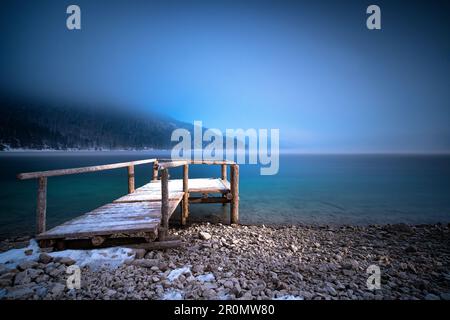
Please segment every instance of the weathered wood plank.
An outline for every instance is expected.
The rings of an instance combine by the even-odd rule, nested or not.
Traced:
[[[192,203],[220,203],[225,204],[231,202],[230,200],[225,197],[206,197],[208,198],[202,197],[189,197],[189,202]]]
[[[133,245],[129,245],[125,247],[133,248],[137,248],[149,250],[160,250],[173,248],[178,247],[182,245],[182,241],[180,240],[169,240],[165,241],[157,241],[149,243],[142,243]]]
[[[128,233],[147,232],[156,235],[158,227],[161,223],[161,202],[141,202],[137,203],[114,203],[105,205],[90,212],[60,225],[48,231],[38,235],[38,239],[80,238],[98,235],[109,235],[117,233]],[[175,210],[182,198],[169,201],[168,206],[168,212],[169,218]]]
[[[183,168],[183,193],[182,208],[181,221],[181,225],[185,225],[189,214],[189,177],[188,179],[189,173],[189,167],[186,163]]]
[[[159,232],[159,237],[161,241],[165,240],[167,235],[169,215],[169,198],[168,169],[162,169],[161,174],[161,198],[162,196],[161,205],[161,228]]]
[[[159,162],[157,161],[155,161],[153,165],[153,170],[152,181],[156,181],[158,180],[158,176]]]
[[[221,167],[221,179],[225,181],[227,180],[227,166],[226,164],[222,164]]]
[[[62,169],[45,171],[37,172],[21,173],[16,176],[20,180],[30,179],[42,177],[48,177],[66,175],[85,173],[114,169],[127,167],[131,165],[138,165],[152,163],[157,159],[146,159],[144,160],[132,161],[128,162],[118,163],[103,165],[83,167],[78,168]]]
[[[161,201],[161,192],[143,191],[136,190],[133,194],[129,194],[118,199],[114,200],[114,203],[133,202],[143,202],[141,201],[157,202]],[[183,198],[183,192],[169,192],[169,200],[179,200]]]
[[[36,226],[37,234],[44,232],[46,229],[46,216],[47,188],[47,178],[45,177],[40,177],[38,180],[38,186],[37,203],[37,207],[36,211],[37,215]]]
[[[237,224],[239,221],[239,166],[237,165],[232,165],[231,168],[231,191],[232,197],[230,209],[230,216],[231,214],[230,220],[231,224]]]
[[[128,165],[128,193],[133,193],[135,190],[135,180],[134,165],[130,165],[129,167]]]
[[[176,167],[183,166],[188,163],[184,160],[176,160],[178,161],[160,162],[159,161],[158,167],[159,165],[159,170],[162,170]]]

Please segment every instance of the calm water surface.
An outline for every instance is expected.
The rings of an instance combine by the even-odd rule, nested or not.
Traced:
[[[260,176],[258,165],[240,165],[240,218],[243,223],[269,224],[274,223],[366,224],[377,223],[421,223],[450,222],[450,156],[320,155],[282,155],[280,159],[280,172],[274,176]],[[135,152],[51,152],[41,153],[32,152],[28,153],[0,153],[0,237],[33,232],[35,227],[36,180],[19,181],[15,177],[16,173],[93,165],[134,160],[161,156],[166,158],[168,154]],[[51,227],[111,201],[127,192],[127,173],[126,168],[78,175],[49,178],[47,223]],[[224,211],[221,205],[191,205],[191,221],[204,220],[214,222],[228,220],[228,213]],[[190,166],[190,177],[219,177],[220,166]],[[151,180],[152,169],[150,164],[135,167],[137,187]],[[181,167],[171,171],[172,178],[181,177]]]

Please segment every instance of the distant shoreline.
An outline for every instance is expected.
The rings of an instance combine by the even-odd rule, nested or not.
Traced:
[[[382,152],[310,152],[298,150],[287,150],[283,149],[278,152],[283,155],[292,155],[315,156],[450,156],[450,151],[434,152],[388,152],[390,151]],[[151,148],[147,149],[31,149],[20,148],[16,149],[8,149],[0,150],[0,154],[6,154],[43,153],[97,153],[95,152],[102,153],[127,152],[143,153],[148,152],[154,153],[155,152],[170,152],[172,149],[155,149]]]

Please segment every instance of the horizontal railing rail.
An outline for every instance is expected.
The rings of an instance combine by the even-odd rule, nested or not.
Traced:
[[[67,175],[94,172],[114,169],[127,167],[156,162],[158,159],[146,159],[140,160],[127,162],[117,163],[103,165],[83,167],[76,168],[62,169],[51,170],[45,171],[35,172],[21,173],[16,176],[20,180],[31,179],[43,177],[47,177]]]
[[[194,165],[198,164],[213,165],[232,165],[236,164],[236,162],[229,160],[210,160],[206,159],[202,160],[180,159],[175,160],[169,159],[158,159],[158,161],[163,162],[185,161],[189,164],[193,164]]]

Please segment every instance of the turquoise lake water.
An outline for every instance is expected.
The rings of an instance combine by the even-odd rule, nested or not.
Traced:
[[[258,165],[240,165],[240,219],[243,224],[286,224],[297,223],[332,224],[376,224],[401,222],[418,224],[423,223],[450,222],[450,156],[348,155],[281,155],[279,173],[274,176],[260,176]],[[0,153],[0,237],[32,233],[35,228],[36,180],[19,181],[15,177],[17,173],[24,172],[94,165],[157,157],[166,158],[168,154],[135,152],[49,152],[43,153],[32,152],[28,153]],[[94,173],[49,178],[47,224],[51,227],[111,201],[127,192],[127,173],[125,168]],[[229,220],[228,212],[224,212],[221,205],[191,205],[191,221],[204,220],[214,222]],[[190,166],[190,177],[219,177],[220,166]],[[149,181],[152,173],[151,165],[136,166],[136,185],[140,186]],[[181,177],[181,168],[171,170],[172,178]]]

